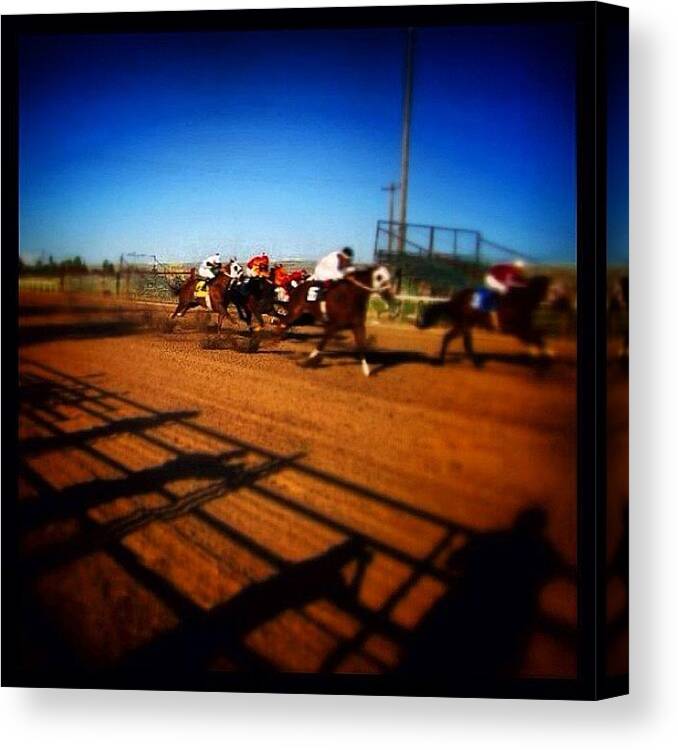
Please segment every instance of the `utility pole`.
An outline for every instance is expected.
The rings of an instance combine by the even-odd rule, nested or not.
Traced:
[[[409,28],[407,34],[403,104],[402,136],[401,147],[401,182],[398,253],[403,253],[405,249],[406,237],[407,209],[409,169],[409,155],[412,95],[414,37],[414,29]]]
[[[389,192],[389,214],[388,237],[388,253],[391,254],[393,242],[394,222],[394,199],[395,193],[400,187],[399,183],[391,182],[387,186],[380,188],[384,191]]]

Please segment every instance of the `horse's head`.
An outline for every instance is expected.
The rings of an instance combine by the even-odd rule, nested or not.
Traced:
[[[239,279],[243,275],[244,271],[243,266],[236,260],[231,260],[227,267],[227,273],[231,278],[235,279]]]
[[[551,283],[550,277],[543,275],[537,275],[528,279],[526,289],[527,293],[534,301],[537,304],[545,300]]]
[[[563,281],[556,281],[550,285],[546,297],[546,302],[550,308],[557,312],[571,312],[574,308],[574,303],[572,290]]]
[[[390,273],[385,265],[377,265],[371,270],[370,285],[376,294],[377,292],[385,301],[389,302],[394,299],[394,292]]]

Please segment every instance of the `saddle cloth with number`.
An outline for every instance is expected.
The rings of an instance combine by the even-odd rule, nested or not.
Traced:
[[[479,288],[474,291],[470,304],[472,308],[484,312],[491,312],[497,309],[498,305],[498,295],[491,290],[484,288]]]

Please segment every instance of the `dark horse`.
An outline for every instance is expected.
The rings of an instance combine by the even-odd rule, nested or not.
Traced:
[[[227,291],[227,303],[232,302],[236,307],[239,316],[247,325],[252,330],[252,318],[254,318],[259,327],[263,327],[264,323],[262,314],[277,315],[275,308],[276,301],[275,284],[266,277],[252,277],[236,281]]]
[[[500,331],[514,336],[528,345],[537,349],[542,356],[550,356],[550,352],[546,349],[542,332],[533,324],[534,313],[538,307],[546,298],[550,283],[549,276],[536,276],[529,279],[525,287],[513,288],[504,296],[500,297],[497,311]],[[444,335],[440,352],[440,362],[444,363],[447,349],[451,341],[461,335],[463,339],[465,350],[475,363],[480,363],[473,350],[472,329],[476,327],[494,330],[490,313],[475,308],[471,305],[476,290],[468,288],[454,293],[448,301],[432,304],[424,308],[418,317],[416,325],[420,328],[427,328],[444,319],[451,323],[451,327]]]
[[[179,301],[175,310],[170,316],[170,320],[184,316],[189,309],[196,307],[201,307],[218,314],[218,331],[221,332],[224,317],[228,317],[230,322],[234,322],[227,309],[229,303],[228,294],[230,285],[242,274],[242,266],[233,260],[221,267],[217,277],[207,286],[207,297],[195,297],[196,286],[199,280],[195,274],[195,269],[191,269],[190,276],[178,290]]]
[[[313,286],[320,286],[323,282],[307,281],[290,290],[290,299],[287,305],[287,315],[281,320],[281,329],[283,333],[305,314],[310,314],[318,322],[322,323],[324,330],[321,340],[318,345],[308,356],[305,362],[306,366],[317,365],[321,358],[321,354],[330,339],[341,330],[350,329],[354,335],[357,355],[361,361],[363,372],[368,377],[370,372],[366,357],[366,337],[365,322],[369,298],[373,293],[378,294],[389,303],[393,298],[390,274],[386,267],[381,265],[372,265],[356,271],[344,279],[332,283],[325,289],[323,301],[316,299],[309,300],[309,292]],[[324,301],[324,310],[321,306]]]

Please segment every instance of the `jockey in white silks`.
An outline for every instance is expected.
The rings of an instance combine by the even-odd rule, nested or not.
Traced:
[[[344,247],[343,249],[329,253],[316,264],[313,274],[310,278],[311,282],[322,282],[318,284],[312,284],[307,294],[307,301],[318,301],[323,321],[327,323],[327,315],[326,302],[324,298],[327,282],[342,280],[356,269],[352,266],[353,250],[349,247]]]
[[[311,279],[318,281],[326,281],[341,280],[348,274],[354,271],[354,267],[351,265],[353,258],[353,251],[350,247],[346,247],[341,250],[330,253],[321,259],[316,265]]]
[[[209,256],[202,261],[197,272],[199,277],[208,281],[208,282],[216,278],[217,272],[220,269],[222,261],[219,252]]]

